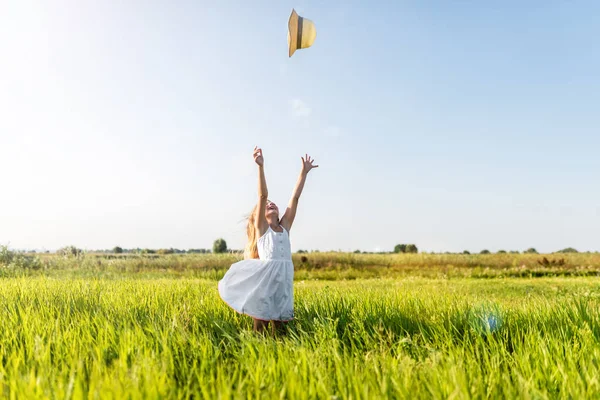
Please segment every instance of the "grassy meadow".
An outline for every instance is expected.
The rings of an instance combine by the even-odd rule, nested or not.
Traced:
[[[315,398],[338,399],[417,398],[600,398],[600,254],[520,255],[378,255],[327,253],[295,255],[296,272],[295,293],[296,319],[287,325],[285,336],[265,337],[251,333],[251,319],[231,311],[219,298],[215,284],[238,255],[107,256],[90,254],[68,258],[51,255],[0,256],[0,390],[5,398]]]

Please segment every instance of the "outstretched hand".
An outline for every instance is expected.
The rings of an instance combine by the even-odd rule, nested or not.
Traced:
[[[255,161],[257,165],[262,166],[264,165],[264,160],[261,148],[255,147],[253,153],[254,161]]]
[[[318,165],[314,165],[314,159],[313,159],[307,154],[304,155],[306,156],[302,157],[301,156],[302,162],[302,172],[306,174],[311,170],[314,168],[318,168]]]

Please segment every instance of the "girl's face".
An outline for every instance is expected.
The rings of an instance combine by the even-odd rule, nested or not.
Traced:
[[[269,200],[267,200],[266,208],[265,213],[265,217],[274,216],[278,218],[279,214],[279,210],[276,204],[272,202]]]

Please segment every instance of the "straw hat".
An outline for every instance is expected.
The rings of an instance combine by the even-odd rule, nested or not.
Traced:
[[[294,9],[293,9],[288,22],[288,37],[289,57],[291,57],[297,49],[309,48],[313,43],[316,37],[316,29],[313,22],[298,15]]]

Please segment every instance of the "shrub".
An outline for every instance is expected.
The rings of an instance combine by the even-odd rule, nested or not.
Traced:
[[[0,266],[20,268],[37,269],[42,268],[42,263],[40,259],[36,256],[29,256],[9,250],[7,246],[0,246]]]
[[[355,254],[359,254],[362,252],[359,250],[355,250],[354,252]]]
[[[538,254],[537,250],[534,248],[530,248],[528,249],[523,253],[528,254]]]
[[[405,244],[397,244],[394,248],[394,253],[406,253],[407,247],[407,245]]]
[[[577,253],[579,252],[575,249],[571,247],[570,247],[563,249],[558,252],[559,253]]]
[[[210,253],[210,250],[206,249],[189,249],[188,248],[187,253],[192,254],[203,254]]]
[[[480,254],[490,254],[490,251],[486,249],[485,249],[481,251]]]
[[[82,250],[77,248],[74,246],[66,246],[56,251],[56,253],[62,256],[67,257],[76,257],[80,256],[83,252]]]
[[[506,254],[506,251],[502,250],[500,250],[496,253],[499,254]]]
[[[308,252],[305,250],[298,250],[297,253],[299,254],[303,254]]]
[[[227,251],[227,245],[225,240],[221,238],[220,238],[216,240],[215,241],[213,245],[213,253],[217,254],[224,253]]]
[[[162,255],[173,254],[176,252],[172,249],[159,249],[158,251],[157,249],[157,254]]]
[[[117,246],[113,248],[112,252],[115,254],[119,254],[123,253],[123,249],[121,247]]]
[[[462,254],[469,255],[471,254],[468,250],[464,250]]]
[[[408,244],[407,246],[406,244],[406,253],[414,253],[414,254],[418,253],[418,249],[416,245],[412,244]]]

